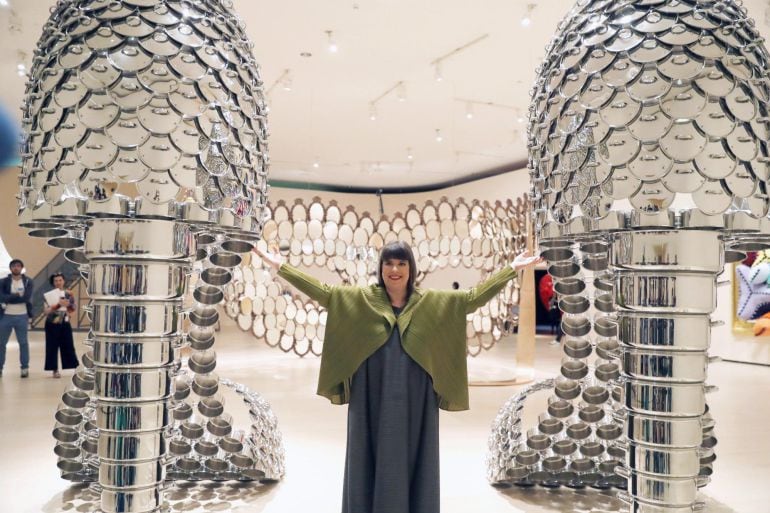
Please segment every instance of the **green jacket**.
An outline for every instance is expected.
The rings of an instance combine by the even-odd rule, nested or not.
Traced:
[[[352,376],[363,362],[387,341],[395,325],[400,330],[401,342],[406,353],[430,375],[442,410],[460,411],[469,409],[466,351],[466,316],[493,298],[516,273],[509,265],[473,289],[444,291],[415,289],[400,315],[396,318],[385,289],[377,285],[362,287],[327,285],[287,264],[283,264],[277,274],[328,310],[328,315],[317,392],[335,404],[348,404]]]

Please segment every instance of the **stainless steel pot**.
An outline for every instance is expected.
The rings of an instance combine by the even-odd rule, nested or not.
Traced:
[[[125,258],[155,260],[164,259],[178,260],[190,258],[195,252],[195,241],[188,225],[172,221],[132,219],[128,220],[114,219],[93,219],[88,222],[89,227],[86,233],[84,252],[89,259],[112,258],[119,256]]]
[[[596,345],[596,353],[598,357],[603,359],[610,360],[617,359],[620,355],[620,351],[619,353],[620,346],[617,340],[613,338],[606,338],[608,339],[599,340]]]
[[[98,399],[134,401],[138,400],[145,401],[157,401],[171,397],[172,391],[172,384],[171,367],[162,367],[160,368],[123,370],[118,369],[112,370],[108,368],[97,369],[95,377],[96,384],[95,389],[95,395]]]
[[[567,358],[565,358],[562,362],[560,371],[562,375],[567,378],[576,380],[585,377],[588,373],[589,370],[587,365],[584,361]]]
[[[81,453],[81,449],[79,445],[72,443],[62,443],[58,442],[54,449],[54,453],[61,458],[68,459],[74,459],[79,457]]]
[[[234,267],[240,264],[242,259],[241,259],[240,255],[224,251],[220,251],[213,254],[209,257],[209,261],[214,265],[219,267],[230,268]]]
[[[631,442],[620,445],[625,451],[625,464],[627,468],[632,468],[639,473],[650,474],[667,477],[694,478],[700,474],[700,451],[696,448],[665,448],[657,446],[647,446]]]
[[[219,315],[216,309],[212,307],[209,309],[197,309],[189,313],[190,322],[195,325],[202,327],[214,326],[219,320]]]
[[[585,290],[586,286],[585,281],[580,279],[568,278],[557,281],[554,285],[554,289],[558,294],[563,296],[580,294]]]
[[[142,488],[160,485],[165,479],[165,469],[167,462],[165,458],[155,460],[137,463],[112,463],[105,461],[100,462],[99,473],[99,484],[104,487],[128,489],[135,488]]]
[[[196,351],[189,357],[188,364],[189,368],[194,372],[200,374],[205,374],[213,371],[216,366],[216,353],[212,350],[207,350],[203,351]]]
[[[175,349],[181,345],[181,337],[141,338],[134,338],[128,339],[121,337],[102,337],[92,340],[94,362],[101,367],[112,367],[119,366],[123,369],[130,368],[158,367],[170,365],[175,361]]]
[[[101,510],[105,513],[138,513],[142,512],[158,511],[163,503],[163,487],[152,486],[147,488],[126,490],[102,487],[100,494],[101,500]]]
[[[604,316],[600,316],[595,318],[593,328],[597,335],[608,338],[617,336],[617,322],[609,317]]]
[[[583,315],[579,315],[575,316],[565,316],[561,322],[562,329],[565,334],[572,337],[582,337],[588,334],[591,330],[591,323],[587,317]]]
[[[558,303],[559,309],[568,314],[581,314],[587,311],[590,307],[590,302],[585,296],[575,295],[568,296],[565,296],[560,299]]]
[[[167,442],[168,432],[162,429],[158,430],[130,433],[110,431],[105,429],[99,432],[98,453],[99,457],[112,462],[132,462],[149,461],[157,459],[159,455],[164,455],[167,451]]]
[[[159,302],[139,301],[113,301],[93,300],[91,307],[91,330],[96,337],[116,335],[130,335],[136,337],[166,337],[175,336],[180,333],[180,325],[182,304],[180,300]]]
[[[643,381],[622,377],[624,394],[623,400],[626,407],[636,413],[680,417],[694,417],[702,415],[706,410],[705,393],[707,388],[701,384],[685,384],[673,383],[661,384],[649,381]]]
[[[721,272],[724,264],[722,251],[723,245],[719,231],[699,230],[659,230],[649,231],[635,230],[613,234],[612,243],[610,247],[610,261],[614,267],[622,269],[633,269],[646,271],[659,270],[695,271],[715,274]]]
[[[186,293],[190,266],[189,262],[145,261],[140,261],[133,263],[127,263],[123,260],[118,262],[110,261],[96,261],[91,264],[88,285],[89,296],[93,299],[111,299],[129,297],[133,300],[154,300],[180,298]]]
[[[593,282],[595,289],[606,292],[613,292],[614,283],[613,274],[608,272],[609,273],[603,273],[595,277]]]
[[[548,273],[552,275],[555,279],[571,278],[577,275],[580,271],[580,266],[570,260],[571,261],[555,262],[548,267]]]
[[[570,400],[579,396],[581,392],[581,387],[578,381],[568,379],[561,379],[556,382],[554,390],[555,395],[561,399]]]
[[[159,430],[171,425],[173,420],[169,406],[166,401],[136,402],[126,403],[99,400],[96,411],[96,422],[99,429],[125,432],[136,431]]]
[[[706,351],[710,344],[710,338],[711,328],[714,323],[706,316],[653,313],[648,314],[627,312],[623,312],[618,319],[619,332],[618,337],[624,344],[644,349],[688,351]]]
[[[705,509],[705,503],[701,501],[696,502],[690,505],[684,506],[674,506],[668,505],[652,504],[641,501],[625,492],[619,492],[617,496],[620,500],[629,506],[628,513],[694,513]]]
[[[587,339],[571,338],[567,338],[564,343],[563,348],[566,355],[575,358],[586,358],[591,354],[593,349],[591,344]]]
[[[634,378],[647,379],[653,379],[657,381],[687,383],[703,383],[706,378],[709,359],[704,352],[675,352],[671,351],[659,352],[635,349],[624,347],[622,351],[623,373]]]
[[[213,396],[218,391],[219,385],[219,377],[215,374],[211,374],[205,375],[197,374],[194,378],[191,386],[193,391],[199,396],[204,397]]]
[[[567,247],[558,247],[545,250],[540,253],[540,256],[549,262],[554,262],[565,261],[571,259],[574,255],[573,251]]]
[[[221,302],[224,298],[224,293],[220,288],[209,285],[203,285],[196,288],[193,294],[195,300],[202,304],[209,305],[215,305]]]
[[[212,286],[224,286],[232,280],[232,273],[226,269],[217,267],[209,268],[201,272],[201,280],[205,283]]]
[[[706,477],[673,478],[673,477],[666,478],[634,472],[624,467],[620,466],[615,469],[618,474],[627,479],[629,495],[642,501],[677,507],[689,506],[695,502],[698,486],[702,486],[710,480]]]
[[[221,245],[222,249],[229,252],[241,254],[249,252],[255,246],[255,242],[250,241],[246,240],[242,240],[243,235],[239,235],[240,239],[231,238],[225,241]]]
[[[618,308],[642,312],[645,311],[659,313],[710,314],[716,307],[716,280],[714,274],[677,272],[677,273],[635,271],[631,273],[625,273],[617,271],[615,275],[615,284],[614,288],[615,302]]]
[[[53,438],[59,442],[68,443],[76,442],[80,439],[80,434],[78,430],[70,426],[63,426],[57,425],[52,432]]]
[[[612,313],[616,310],[613,302],[613,298],[611,293],[600,293],[595,296],[594,301],[594,305],[597,310],[604,313]]]
[[[686,447],[693,448],[702,445],[704,425],[700,417],[679,418],[648,415],[629,411],[625,416],[619,416],[615,419],[623,423],[624,434],[628,440],[654,446],[675,447]]]
[[[606,270],[608,267],[608,256],[605,252],[605,254],[592,254],[584,255],[583,259],[582,264],[584,268],[595,272],[600,271]]]

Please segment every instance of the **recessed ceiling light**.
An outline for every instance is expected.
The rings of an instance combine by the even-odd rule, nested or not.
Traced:
[[[439,82],[443,80],[443,75],[441,67],[441,63],[442,62],[438,61],[435,63],[434,74],[434,79]]]
[[[326,30],[325,33],[327,34],[327,38],[328,50],[331,53],[337,53],[338,51],[338,47],[333,37],[333,31],[329,30]]]
[[[443,137],[440,129],[436,129],[435,132],[435,139],[437,142],[441,142],[443,141]]]

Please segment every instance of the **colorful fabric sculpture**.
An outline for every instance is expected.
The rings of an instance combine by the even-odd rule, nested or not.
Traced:
[[[770,278],[770,260],[766,260],[760,261],[759,254],[753,266],[741,265],[737,266],[735,279],[738,281],[739,293],[737,314],[740,319],[745,320],[753,320],[757,319],[770,311],[770,285],[767,283]]]

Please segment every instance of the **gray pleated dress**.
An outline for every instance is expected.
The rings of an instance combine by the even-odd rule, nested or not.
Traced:
[[[385,344],[366,360],[353,376],[348,414],[348,435],[342,506],[342,513],[436,513],[440,512],[439,479],[439,420],[438,403],[430,377],[402,348],[399,330],[396,326]],[[397,316],[401,309],[394,308]]]

